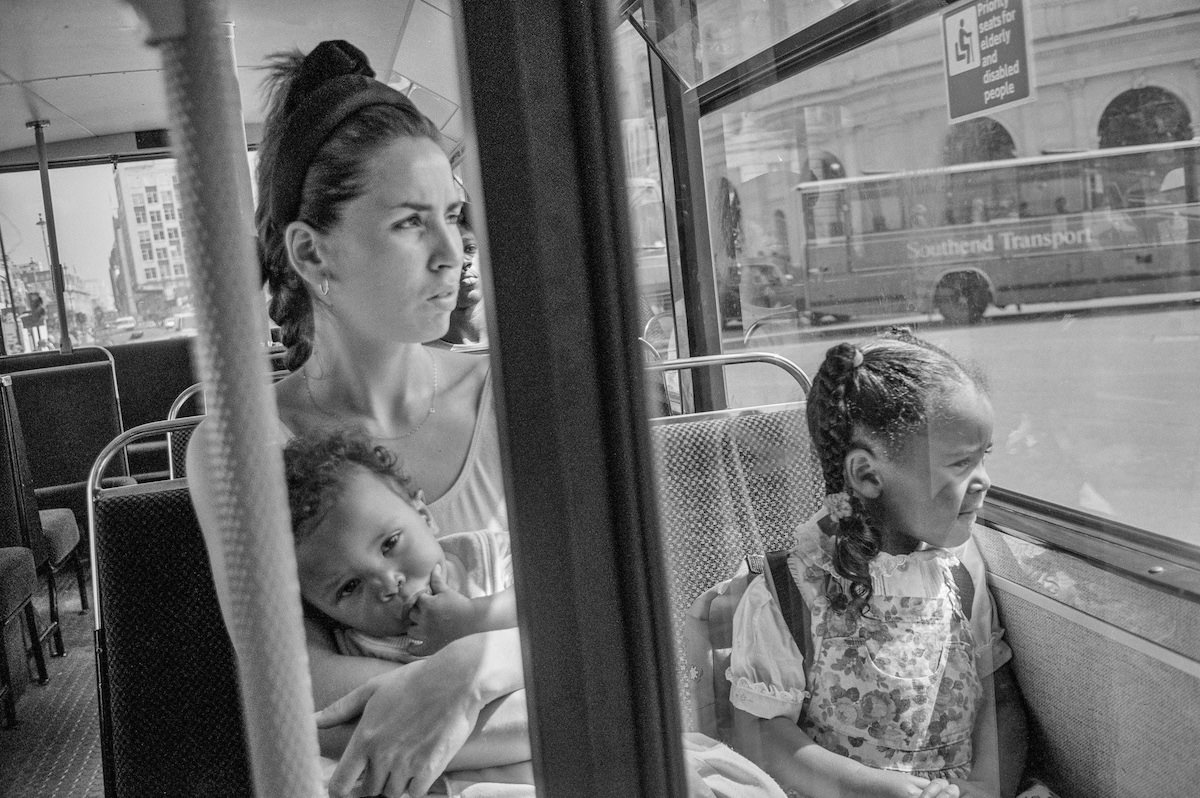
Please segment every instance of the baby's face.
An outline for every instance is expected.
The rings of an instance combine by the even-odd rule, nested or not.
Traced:
[[[444,561],[444,553],[436,538],[436,530],[423,505],[418,509],[384,478],[356,466],[346,478],[341,498],[297,549],[300,589],[305,599],[337,622],[375,636],[392,636],[404,633],[410,624],[409,613],[419,595],[427,591],[432,567]]]

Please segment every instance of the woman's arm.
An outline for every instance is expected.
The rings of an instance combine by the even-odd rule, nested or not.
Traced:
[[[499,739],[481,738],[476,746],[463,747],[480,717],[484,706],[523,687],[519,637],[515,628],[464,637],[451,643],[430,658],[406,665],[374,678],[317,714],[317,723],[323,727],[340,725],[362,715],[330,780],[330,794],[338,798],[354,788],[358,794],[376,794],[385,784],[406,786],[412,796],[422,796],[445,769],[479,767],[530,758],[527,732],[515,705],[502,704],[486,718]],[[361,776],[362,786],[353,787]]]
[[[872,768],[823,748],[804,733],[796,723],[785,717],[763,719],[734,708],[734,748],[760,766],[786,790],[812,798],[930,798],[934,796],[958,796],[958,791],[943,780],[933,781],[896,772]]]

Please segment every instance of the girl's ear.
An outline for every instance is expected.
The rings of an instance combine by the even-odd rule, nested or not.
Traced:
[[[860,497],[866,499],[877,499],[881,494],[883,485],[882,480],[882,475],[877,456],[869,450],[864,448],[854,448],[849,451],[844,459],[847,487]]]
[[[328,281],[328,271],[321,250],[319,233],[307,223],[302,221],[292,221],[285,230],[285,243],[291,266],[308,286],[312,295],[316,297],[322,296],[322,281]]]

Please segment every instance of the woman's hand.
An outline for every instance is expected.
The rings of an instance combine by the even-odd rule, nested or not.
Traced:
[[[481,710],[490,700],[521,688],[519,642],[515,630],[482,634],[456,640],[432,658],[399,667],[376,677],[316,714],[317,725],[322,728],[343,724],[361,716],[329,784],[329,793],[336,798],[353,795],[384,795],[397,798],[406,791],[413,797],[424,796],[438,776],[446,769],[474,729]],[[354,786],[361,776],[362,785]]]

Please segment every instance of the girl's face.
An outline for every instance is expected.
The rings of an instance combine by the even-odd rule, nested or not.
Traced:
[[[339,323],[372,340],[419,343],[439,338],[448,328],[450,312],[456,308],[463,257],[462,235],[458,223],[462,205],[445,153],[430,139],[405,137],[398,139],[369,158],[365,166],[366,186],[363,193],[343,206],[340,223],[318,238],[331,283],[328,300]]]
[[[399,489],[381,476],[355,465],[348,473],[340,499],[296,549],[301,593],[307,601],[338,623],[379,637],[403,634],[410,625],[409,614],[419,595],[427,592],[432,569],[445,558],[430,517],[401,494]]]
[[[947,399],[945,408],[931,419],[927,430],[911,437],[905,449],[891,458],[880,458],[882,493],[872,504],[874,519],[884,532],[883,549],[891,553],[908,553],[924,543],[931,547],[952,548],[965,542],[991,483],[984,466],[984,458],[991,448],[993,413],[989,400],[972,385],[957,388]]]

